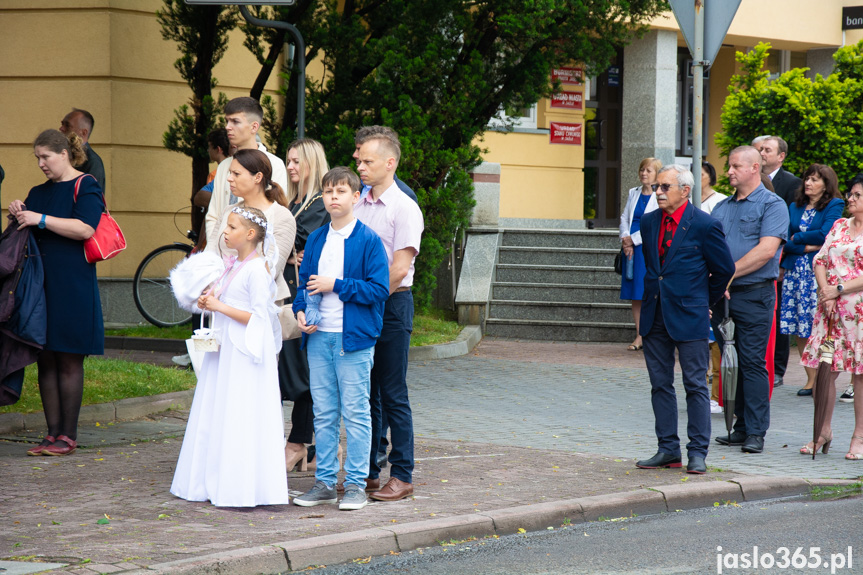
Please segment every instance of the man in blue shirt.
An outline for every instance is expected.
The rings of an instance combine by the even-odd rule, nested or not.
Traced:
[[[717,437],[716,442],[725,445],[740,445],[743,452],[762,453],[764,444],[764,437],[769,426],[769,384],[766,363],[766,351],[773,320],[776,295],[774,282],[778,276],[782,244],[787,240],[789,217],[787,206],[782,198],[768,191],[761,183],[761,154],[752,146],[741,146],[733,150],[729,157],[729,182],[737,189],[735,194],[717,205],[711,215],[722,223],[736,268],[735,273],[726,296],[729,300],[730,314],[736,325],[735,339],[739,362],[734,431],[728,436]],[[721,301],[713,310],[712,322],[718,343],[723,344],[718,326],[724,315],[724,306]]]

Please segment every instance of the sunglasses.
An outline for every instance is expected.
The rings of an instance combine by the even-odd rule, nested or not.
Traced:
[[[667,193],[671,188],[679,187],[679,185],[675,184],[653,184],[651,187],[654,192],[655,192],[659,189],[663,190],[662,191]]]

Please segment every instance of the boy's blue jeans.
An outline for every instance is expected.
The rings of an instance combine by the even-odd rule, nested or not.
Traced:
[[[374,355],[374,347],[352,352],[344,352],[342,348],[342,333],[316,331],[308,337],[306,346],[310,373],[310,387],[313,403],[317,458],[316,479],[332,486],[336,484],[339,467],[337,452],[339,442],[340,418],[344,418],[347,440],[347,453],[345,463],[345,485],[354,484],[364,488],[369,469],[369,454],[371,446],[370,376]]]

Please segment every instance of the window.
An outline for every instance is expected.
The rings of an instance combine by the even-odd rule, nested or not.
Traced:
[[[677,94],[677,122],[675,140],[676,156],[681,157],[691,157],[693,149],[693,123],[694,91],[692,69],[692,61],[688,51],[684,48],[678,52]],[[709,102],[709,69],[705,72],[703,83],[704,88],[703,97],[702,144],[702,151],[706,154],[709,142],[708,136],[709,132],[708,118]]]
[[[489,122],[489,127],[493,129],[504,130],[507,126],[511,126],[514,130],[523,129],[537,129],[537,105],[533,104],[532,106],[510,110],[501,110],[496,117]]]
[[[794,68],[806,67],[806,52],[799,52],[784,50],[771,50],[768,55],[765,65],[766,70],[770,73],[769,80],[775,80],[782,74]]]

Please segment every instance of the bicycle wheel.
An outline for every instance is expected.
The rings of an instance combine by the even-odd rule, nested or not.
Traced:
[[[143,317],[153,324],[159,327],[169,327],[188,323],[192,317],[191,313],[181,308],[173,295],[169,280],[169,272],[192,251],[192,247],[185,244],[176,243],[157,248],[145,257],[135,273],[133,287],[133,295],[136,306]]]

